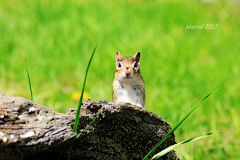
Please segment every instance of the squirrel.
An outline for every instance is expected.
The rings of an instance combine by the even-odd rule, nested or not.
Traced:
[[[144,81],[140,73],[140,52],[138,52],[132,57],[123,57],[117,50],[116,55],[116,62],[115,77],[113,81],[113,102],[119,102],[130,103],[139,106],[144,107],[145,103],[145,92]]]

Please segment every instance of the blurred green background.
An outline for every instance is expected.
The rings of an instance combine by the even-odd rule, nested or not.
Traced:
[[[124,56],[133,56],[137,51],[141,51],[141,72],[145,81],[146,95],[146,103],[145,108],[161,116],[173,126],[195,104],[206,95],[223,84],[221,89],[200,105],[175,133],[177,142],[212,131],[221,131],[207,138],[190,144],[186,144],[177,149],[177,153],[182,159],[193,160],[213,160],[240,159],[240,124],[239,120],[240,114],[240,85],[239,81],[240,65],[239,47],[240,35],[239,3],[235,1],[217,1],[209,2],[186,0],[188,1],[137,1],[133,0],[125,1],[87,1],[71,0],[35,1],[31,0],[27,1],[2,0],[0,4],[0,92],[8,95],[24,97],[30,99],[30,95],[24,59],[26,58],[32,83],[34,101],[47,106],[59,112],[65,112],[70,108],[77,107],[79,97],[87,64],[94,47],[98,44],[98,47],[89,70],[84,97],[96,100],[112,100],[112,82],[115,70],[115,54],[117,50]],[[217,29],[186,29],[187,24],[200,25],[217,24]]]

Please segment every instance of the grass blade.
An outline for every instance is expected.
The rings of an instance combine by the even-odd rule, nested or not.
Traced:
[[[160,140],[158,144],[141,160],[146,160],[161,144],[177,129],[184,121],[194,110],[198,105],[212,94],[219,90],[220,88],[220,87],[218,88],[212,92],[210,93],[201,100],[187,113],[174,127],[166,134],[164,138]]]
[[[84,131],[94,122],[99,115],[101,113],[97,114],[95,118],[89,123],[90,124],[86,126],[84,130],[79,133],[76,137],[77,138],[79,138]],[[69,152],[69,155],[68,160],[70,159],[71,152],[73,147],[74,141],[71,145]],[[59,157],[60,159],[60,156]]]
[[[74,141],[73,141],[70,148],[68,158],[68,160],[70,160],[72,148],[73,148]]]
[[[176,148],[178,146],[185,143],[196,141],[200,139],[204,138],[216,132],[219,132],[217,131],[213,132],[207,133],[206,134],[201,136],[189,139],[176,144],[168,147],[168,148],[165,149],[160,152],[152,157],[150,160],[154,160],[159,158],[164,155]]]
[[[31,101],[33,101],[33,96],[32,91],[30,78],[27,66],[26,59],[25,57],[25,62],[26,70],[28,78],[29,85],[31,96]]]
[[[94,119],[89,123],[90,124],[86,126],[84,130],[79,133],[76,137],[77,138],[79,138],[84,131],[94,122],[99,115],[101,113],[98,113]]]
[[[78,107],[75,119],[73,128],[73,132],[76,132],[77,130],[78,123],[81,109],[81,105],[83,97],[85,86],[87,76],[90,65],[93,57],[96,50],[97,46],[96,46],[92,54],[87,67],[84,80],[81,94],[79,101]],[[72,148],[74,143],[73,142],[70,148],[69,153],[68,160],[70,160]]]
[[[76,132],[78,124],[79,117],[80,115],[81,105],[83,97],[85,86],[87,76],[90,65],[96,49],[98,47],[96,46],[92,54],[87,67],[86,71],[83,85],[81,95],[79,101],[78,107],[75,120],[73,128],[73,132]]]

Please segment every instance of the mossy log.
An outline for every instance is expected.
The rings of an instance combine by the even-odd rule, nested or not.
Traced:
[[[72,132],[76,111],[76,109],[70,109],[66,114],[58,113],[44,106],[21,97],[14,97],[5,95],[0,92],[0,160],[13,160],[17,159],[32,160],[48,160],[67,159],[69,149],[72,143],[74,144],[71,156],[71,160],[79,159],[122,160],[141,159],[164,137],[171,127],[166,121],[159,116],[143,108],[129,104],[123,103],[115,103],[107,101],[98,101],[88,100],[83,102],[77,132]],[[173,133],[156,151],[156,153],[171,145],[175,144],[175,138]],[[173,150],[160,159],[165,160],[176,160],[178,158]],[[99,113],[99,115],[96,119],[78,139],[76,137],[77,133],[81,132]]]

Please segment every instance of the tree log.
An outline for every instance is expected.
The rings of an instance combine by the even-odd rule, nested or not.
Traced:
[[[72,160],[78,159],[121,160],[141,159],[164,137],[171,127],[166,121],[159,116],[151,112],[144,108],[125,103],[115,103],[107,101],[98,101],[88,100],[83,102],[77,132],[72,132],[72,128],[74,123],[76,113],[76,109],[70,109],[66,114],[58,113],[44,106],[21,97],[14,97],[5,95],[0,92],[0,160],[12,160],[16,159],[33,160],[48,160],[67,159],[70,146],[73,144],[73,149],[71,155]],[[157,153],[169,146],[176,143],[174,133],[153,153]],[[173,150],[159,159],[164,160],[175,160],[178,158]],[[80,133],[99,113],[99,115],[96,119],[80,137],[76,138],[77,133]]]

